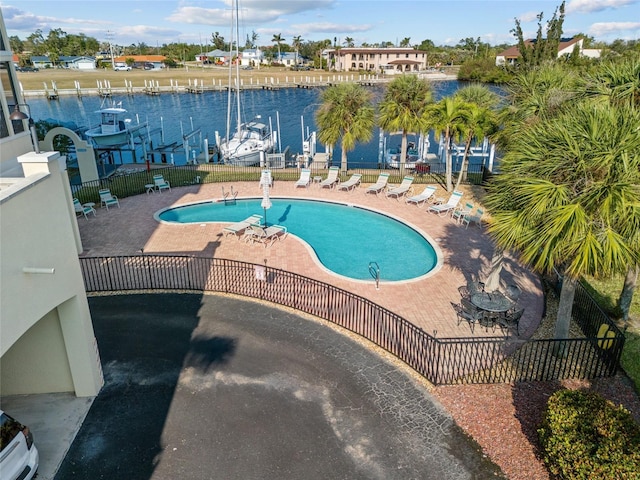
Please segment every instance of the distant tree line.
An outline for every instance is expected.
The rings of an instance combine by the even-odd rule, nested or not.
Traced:
[[[357,47],[370,48],[410,47],[427,53],[428,65],[438,68],[447,65],[461,65],[459,79],[496,83],[506,82],[512,75],[508,67],[495,67],[495,58],[498,53],[508,48],[509,44],[493,45],[473,37],[462,38],[456,45],[437,45],[429,38],[413,44],[410,37],[405,37],[399,42],[386,41],[356,45],[354,39],[348,36],[341,40],[337,37],[316,41],[305,41],[299,36],[293,36],[289,44],[281,34],[274,34],[269,44],[258,46],[259,35],[254,30],[246,38],[244,45],[238,45],[239,51],[260,47],[269,63],[276,64],[282,53],[295,52],[298,57],[313,63],[315,68],[327,68],[321,53],[326,49],[352,48]],[[226,51],[235,50],[236,46],[231,44],[218,32],[212,32],[210,39],[204,44],[192,44],[181,42],[165,43],[154,47],[143,42],[127,45],[113,45],[82,34],[69,34],[58,28],[49,31],[46,36],[39,29],[23,40],[16,36],[9,37],[11,50],[19,55],[21,64],[28,64],[30,55],[47,55],[55,64],[61,56],[95,56],[100,53],[110,53],[111,47],[115,56],[158,54],[167,57],[167,64],[171,66],[194,60],[195,56],[216,49]],[[561,36],[564,17],[564,1],[546,25],[546,37],[543,33],[542,12],[538,16],[538,33],[533,46],[526,45],[519,20],[515,19],[516,25],[512,32],[523,55],[517,66],[534,66],[552,60]],[[603,50],[603,57],[640,55],[640,40],[616,40],[610,44],[595,41],[591,36],[583,35],[585,48],[598,48]],[[566,60],[574,64],[588,63],[592,60],[573,55]]]

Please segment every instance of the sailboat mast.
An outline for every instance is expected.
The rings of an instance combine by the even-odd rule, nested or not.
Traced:
[[[231,83],[233,78],[232,71],[233,48],[234,30],[234,5],[232,2],[231,11],[230,33],[229,46],[229,53],[228,84],[227,112],[226,123],[226,141],[228,145],[230,138],[231,117],[232,101],[232,96],[233,88]]]
[[[237,116],[237,131],[240,139],[241,125],[241,116],[240,93],[240,71],[239,48],[239,9],[238,4],[239,0],[235,0],[236,8],[235,22],[236,48],[236,76]]]

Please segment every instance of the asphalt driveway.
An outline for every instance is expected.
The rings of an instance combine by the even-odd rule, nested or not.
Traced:
[[[500,471],[456,425],[423,385],[405,369],[334,329],[291,312],[257,303],[218,295],[177,294],[98,296],[89,299],[106,380],[57,474],[55,480],[80,479],[478,479],[501,477]]]

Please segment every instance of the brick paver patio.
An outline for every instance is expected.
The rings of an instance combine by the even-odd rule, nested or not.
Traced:
[[[317,279],[363,296],[397,313],[429,333],[442,337],[471,336],[469,325],[463,322],[458,326],[452,303],[458,303],[460,296],[457,289],[471,279],[486,278],[494,245],[478,226],[462,227],[450,219],[426,212],[426,206],[407,205],[403,199],[397,200],[364,193],[364,187],[351,192],[344,192],[312,185],[308,188],[296,188],[293,182],[277,182],[271,192],[271,197],[294,197],[337,201],[355,204],[391,215],[404,221],[427,235],[441,252],[444,261],[438,270],[423,279],[404,282],[382,283],[377,290],[374,282],[356,282],[334,275],[321,266],[306,243],[292,235],[268,248],[258,244],[250,245],[222,233],[225,223],[179,225],[158,223],[152,216],[159,209],[210,199],[222,199],[222,187],[228,192],[231,186],[239,193],[238,198],[261,197],[261,189],[257,182],[219,183],[187,186],[120,199],[120,208],[97,208],[97,217],[77,218],[84,250],[81,256],[105,256],[147,254],[191,255],[233,259],[262,264],[266,258],[268,265]],[[543,311],[544,300],[539,278],[508,257],[501,275],[502,285],[515,283],[523,290],[518,305],[526,309],[520,326],[521,339],[530,336],[538,325]],[[477,326],[473,335],[500,335],[500,330],[486,332]],[[446,195],[440,187],[441,196]]]

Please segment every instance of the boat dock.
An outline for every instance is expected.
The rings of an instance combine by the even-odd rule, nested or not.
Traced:
[[[208,82],[201,78],[188,79],[187,84],[180,85],[177,80],[170,80],[170,85],[162,85],[159,81],[154,79],[144,80],[143,85],[134,86],[130,80],[124,79],[124,86],[115,86],[108,80],[96,81],[96,86],[82,86],[80,81],[74,80],[74,88],[66,89],[59,89],[53,81],[50,88],[45,82],[43,90],[36,90],[22,91],[25,97],[43,96],[52,101],[62,95],[113,97],[111,96],[140,94],[159,95],[166,93],[185,93],[200,94],[211,91],[227,91],[230,87],[220,79],[212,79]],[[310,76],[294,76],[282,78],[266,77],[261,79],[254,77],[243,81],[240,88],[244,90],[260,89],[265,90],[276,90],[284,88],[299,88],[303,89],[320,88],[348,82],[354,82],[364,86],[372,86],[390,82],[390,78],[377,75],[337,74],[332,75]]]

